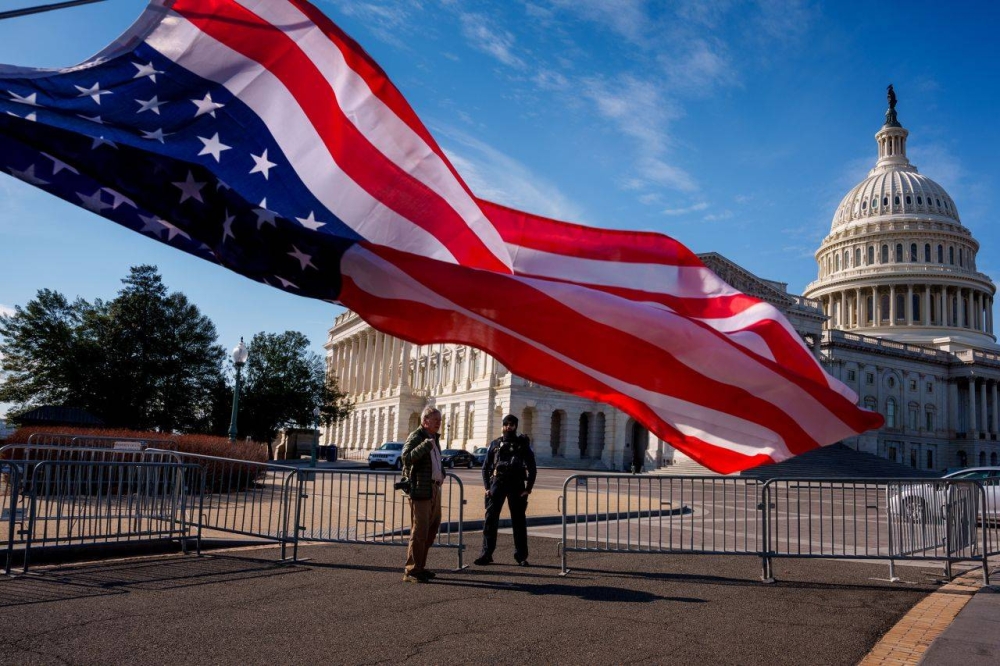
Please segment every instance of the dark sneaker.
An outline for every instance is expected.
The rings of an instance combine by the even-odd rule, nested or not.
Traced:
[[[404,574],[403,579],[402,577],[403,582],[412,583],[424,583],[428,581],[426,579],[418,575]]]
[[[523,560],[516,560],[518,566],[522,567],[526,567],[530,566],[529,562],[525,559]]]
[[[480,557],[474,560],[474,564],[478,566],[485,566],[491,564],[493,561],[491,557]]]

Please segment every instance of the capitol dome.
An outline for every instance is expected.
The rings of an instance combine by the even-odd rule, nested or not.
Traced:
[[[884,124],[875,135],[878,151],[877,161],[867,177],[848,192],[834,212],[830,232],[815,255],[819,266],[818,279],[807,286],[803,295],[820,301],[828,317],[827,328],[843,330],[905,342],[996,348],[992,316],[995,287],[989,277],[976,270],[977,241],[961,222],[955,202],[940,184],[919,173],[906,157],[907,130],[899,124],[895,108],[896,98],[891,86]]]

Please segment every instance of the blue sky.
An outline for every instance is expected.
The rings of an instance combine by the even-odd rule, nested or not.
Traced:
[[[1000,57],[994,44],[1000,23],[997,4],[968,2],[946,12],[940,3],[660,1],[620,0],[320,0],[317,4],[370,52],[402,91],[479,196],[545,215],[598,226],[663,231],[698,252],[717,251],[764,278],[786,282],[798,294],[818,274],[814,256],[841,198],[875,162],[874,134],[882,124],[887,83],[895,84],[900,122],[910,131],[910,160],[952,194],[964,223],[982,244],[977,267],[1000,281],[1000,237],[995,219],[1000,196],[996,110],[1000,99]],[[0,311],[9,311],[46,287],[89,299],[113,297],[130,265],[156,263],[170,289],[184,291],[215,323],[226,348],[259,331],[303,330],[318,353],[338,308],[268,288],[171,249],[7,177],[0,177]],[[0,63],[52,67],[76,64],[109,43],[137,17],[146,3],[135,0],[112,1],[0,22]],[[37,4],[43,0],[2,0],[0,10]]]

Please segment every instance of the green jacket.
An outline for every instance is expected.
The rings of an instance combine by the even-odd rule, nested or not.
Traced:
[[[438,443],[438,436],[428,434],[421,427],[411,433],[407,438],[401,456],[403,463],[403,476],[411,480],[411,486],[410,499],[431,499],[433,489],[431,447],[437,448],[440,455],[440,447]]]

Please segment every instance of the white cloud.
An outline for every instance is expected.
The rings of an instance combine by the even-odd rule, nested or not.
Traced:
[[[662,214],[669,216],[674,216],[683,215],[704,210],[708,208],[708,204],[704,202],[700,202],[684,208],[676,208],[663,210]]]
[[[459,15],[462,28],[462,33],[466,38],[470,46],[488,54],[505,64],[519,69],[524,67],[524,63],[515,53],[515,36],[510,32],[495,25],[489,17],[481,14],[464,12]]]
[[[424,10],[420,0],[399,0],[358,2],[354,0],[330,0],[342,14],[358,18],[375,37],[398,48],[406,48],[406,43],[402,36],[411,30],[416,23],[412,13]]]
[[[16,314],[14,308],[1,303],[0,304],[0,316],[10,316]]]
[[[728,219],[732,218],[734,214],[731,210],[725,210],[721,212],[716,214],[709,214],[703,217],[703,221],[719,221]]]
[[[696,96],[705,96],[718,87],[731,86],[738,83],[738,78],[734,69],[724,52],[723,45],[715,40],[711,43],[704,39],[694,39],[680,52],[660,56],[659,61],[666,75],[669,87]]]
[[[652,20],[645,10],[645,0],[556,0],[552,3],[561,9],[573,11],[584,18],[600,25],[605,26],[634,43],[641,43],[645,41]]]
[[[939,143],[922,143],[914,147],[908,147],[908,157],[912,163],[916,165],[921,172],[944,187],[953,198],[962,198],[957,194],[962,191],[965,182],[965,171],[960,161],[950,150],[946,145]]]
[[[453,128],[434,127],[434,134],[442,139],[446,154],[476,196],[501,204],[555,219],[578,222],[584,222],[583,211],[551,183],[540,177],[517,160],[460,130]]]

